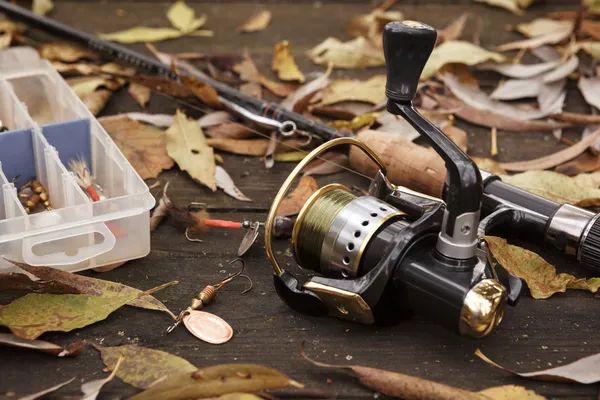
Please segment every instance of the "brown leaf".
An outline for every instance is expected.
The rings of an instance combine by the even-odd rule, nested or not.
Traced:
[[[585,19],[581,21],[580,29],[581,32],[586,34],[590,36],[595,40],[600,40],[600,21],[594,21],[586,19]]]
[[[569,124],[530,120],[523,120],[512,118],[487,110],[483,110],[472,107],[455,98],[433,94],[434,97],[441,107],[448,109],[457,110],[455,114],[459,117],[467,121],[478,125],[510,131],[528,132],[529,131],[544,131],[553,130],[569,126]]]
[[[438,45],[445,41],[458,40],[462,34],[468,20],[470,16],[470,13],[466,12],[456,19],[446,27],[439,31],[438,38]]]
[[[302,83],[305,81],[304,75],[297,66],[291,51],[288,40],[284,40],[275,45],[272,63],[272,70],[277,73],[279,79],[285,81],[296,81]]]
[[[158,129],[140,123],[130,119],[124,115],[116,115],[118,116],[104,117],[99,119],[102,125],[107,131],[124,155],[143,179],[156,178],[162,170],[172,168],[174,164],[173,160],[169,156],[166,149],[167,141],[165,133]]]
[[[92,60],[96,60],[100,57],[96,53],[88,49],[80,47],[67,43],[46,43],[39,48],[40,56],[45,59],[53,61],[72,62],[78,61],[83,59]]]
[[[553,170],[564,175],[573,176],[582,173],[591,172],[596,171],[600,169],[600,156],[592,154],[588,152],[584,152],[583,154],[574,159],[558,166]]]
[[[240,79],[246,82],[252,82],[259,83],[273,93],[278,96],[284,97],[290,94],[295,88],[295,86],[283,83],[275,82],[265,77],[264,75],[260,73],[255,63],[252,59],[247,49],[244,50],[244,58],[242,62],[234,66],[233,70],[239,75]]]
[[[109,370],[114,370],[119,360],[123,360],[117,371],[117,376],[125,382],[137,388],[146,389],[156,382],[163,379],[183,373],[188,373],[198,370],[195,366],[182,358],[163,351],[132,345],[127,345],[116,347],[105,347],[97,345],[93,345],[101,354],[103,362]]]
[[[145,86],[135,83],[131,83],[128,89],[128,92],[131,96],[140,106],[140,107],[145,108],[149,101],[151,96],[151,89]]]
[[[551,168],[569,161],[586,151],[594,142],[600,133],[600,129],[591,135],[581,140],[574,145],[550,155],[531,160],[525,161],[506,163],[500,163],[501,167],[508,171],[517,171],[540,170]]]
[[[350,36],[357,37],[365,37],[371,39],[380,38],[383,32],[383,28],[387,23],[404,19],[403,13],[396,11],[387,11],[379,7],[367,14],[361,15],[353,18],[349,21],[347,29]]]
[[[66,294],[73,294],[82,293],[78,289],[73,286],[64,283],[53,281],[39,280],[33,281],[26,275],[21,273],[7,272],[2,272],[0,275],[0,292],[9,291],[23,291],[41,293]]]
[[[123,261],[125,262],[119,262],[102,266],[91,269],[95,272],[102,273],[111,271],[125,264],[128,261]]]
[[[326,72],[317,78],[307,83],[288,95],[279,105],[283,108],[294,112],[301,113],[305,111],[314,95],[318,92],[326,88],[331,82],[328,78],[333,68],[329,68]]]
[[[59,282],[73,287],[81,293],[96,296],[102,296],[108,298],[134,295],[134,300],[128,303],[129,305],[147,309],[163,311],[175,317],[162,302],[150,295],[144,294],[139,290],[120,283],[73,274],[69,272],[43,266],[32,266],[11,261],[12,263],[41,280]]]
[[[66,348],[46,341],[38,340],[31,340],[23,339],[8,333],[0,333],[0,344],[2,345],[27,349],[30,349],[54,355],[58,357],[75,356],[82,352],[88,344],[86,341],[81,341],[75,342]]]
[[[335,81],[321,92],[321,101],[314,107],[321,107],[327,105],[348,101],[358,101],[373,104],[377,104],[385,99],[385,85],[386,79],[385,75],[377,75],[366,81],[352,80],[343,79]]]
[[[182,81],[201,102],[213,108],[218,109],[222,108],[222,105],[219,99],[219,97],[215,89],[211,86],[189,75],[181,75],[180,78]]]
[[[265,154],[269,144],[269,139],[255,139],[249,140],[218,138],[209,138],[207,141],[208,145],[218,150],[229,152],[235,154],[255,156],[262,156]],[[295,139],[285,139],[279,142],[276,151],[277,152],[283,152],[301,147],[306,141]]]
[[[332,64],[333,67],[349,69],[355,69],[371,67],[377,67],[385,65],[385,59],[382,50],[371,41],[361,36],[347,42],[342,42],[338,39],[331,37],[327,38],[321,43],[313,48],[309,53],[310,59],[317,64],[326,65]]]
[[[162,76],[141,75],[129,76],[121,74],[113,74],[113,76],[125,78],[130,82],[139,84],[150,88],[159,92],[165,93],[174,97],[186,98],[187,97],[193,97],[194,93],[186,86],[179,82]]]
[[[310,176],[305,175],[300,180],[296,188],[285,197],[281,203],[277,211],[277,216],[284,216],[289,217],[298,214],[308,199],[318,190],[319,186],[315,179]]]
[[[231,122],[226,122],[216,126],[210,127],[206,130],[206,135],[211,138],[218,139],[248,139],[257,137],[256,132],[252,129],[244,124],[236,122],[230,121]]]
[[[239,32],[245,32],[245,33],[261,31],[267,28],[271,20],[272,16],[271,12],[267,10],[264,10],[253,16],[241,26],[236,30]]]
[[[465,152],[467,151],[467,143],[468,137],[467,133],[463,130],[450,123],[446,123],[440,128],[444,134],[454,142],[459,148]]]
[[[438,71],[442,74],[450,74],[463,84],[474,88],[479,89],[479,81],[472,72],[470,67],[464,64],[458,63],[449,63],[451,64],[446,64]]]
[[[207,398],[230,393],[243,392],[254,392],[291,386],[298,387],[304,387],[273,368],[252,364],[224,364],[200,369],[194,372],[174,375],[154,385],[147,390],[132,397],[131,400],[139,400],[162,399],[166,400]]]
[[[358,366],[333,365],[315,361],[309,358],[302,349],[302,356],[313,365],[330,370],[337,370],[348,374],[357,378],[361,384],[377,392],[390,397],[408,399],[443,399],[482,400],[482,397],[476,393],[416,377],[380,369]]]
[[[259,83],[255,82],[248,82],[241,84],[239,87],[239,91],[247,95],[260,99],[262,99],[263,95],[262,94],[262,87]]]
[[[303,172],[304,175],[328,175],[343,171],[349,168],[349,160],[347,154],[329,151],[307,165]]]
[[[178,165],[180,169],[187,172],[192,178],[205,185],[213,191],[216,191],[215,176],[215,164],[214,153],[197,122],[188,120],[187,116],[178,109],[173,124],[166,132],[167,138],[167,150],[169,155]]]
[[[286,97],[290,95],[297,87],[297,85],[289,83],[285,83],[277,82],[271,80],[267,78],[262,74],[260,77],[260,83],[273,94],[280,97]]]
[[[554,293],[564,292],[568,289],[584,289],[595,293],[600,285],[600,278],[592,278],[588,280],[581,278],[577,278],[570,274],[562,273],[557,275],[554,267],[538,255],[528,250],[508,244],[505,239],[491,236],[484,236],[486,241],[492,254],[503,268],[526,282],[531,294],[534,299],[543,299],[551,297]]]
[[[562,113],[552,114],[548,117],[550,117],[557,120],[575,124],[584,125],[596,125],[600,124],[600,115],[581,114],[569,112],[560,112]]]
[[[34,400],[40,398],[41,398],[45,395],[53,392],[56,391],[64,386],[65,386],[72,382],[75,378],[75,377],[71,378],[71,379],[56,385],[33,394],[21,397],[17,400]]]
[[[83,102],[92,114],[92,115],[97,116],[104,108],[112,96],[113,92],[107,89],[100,89],[86,95],[82,98]]]
[[[519,373],[513,370],[501,366],[491,360],[487,357],[478,349],[474,353],[487,363],[503,370],[522,377],[537,380],[555,382],[564,382],[590,384],[600,381],[600,370],[598,366],[600,362],[600,354],[596,354],[582,358],[569,364],[562,365],[558,367],[542,370],[526,373]]]

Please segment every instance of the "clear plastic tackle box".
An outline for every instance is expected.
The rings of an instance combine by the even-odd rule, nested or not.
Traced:
[[[38,266],[50,266],[70,271],[77,271],[117,263],[147,255],[150,250],[149,212],[156,202],[149,189],[100,124],[64,80],[47,61],[41,60],[35,49],[23,47],[0,51],[0,119],[8,131],[0,132],[0,272],[18,271],[7,259]],[[18,195],[19,188],[33,178],[41,182],[49,194],[52,210],[27,214]],[[67,167],[69,160],[84,158],[96,183],[103,191],[103,199],[93,202],[79,186],[74,175]]]

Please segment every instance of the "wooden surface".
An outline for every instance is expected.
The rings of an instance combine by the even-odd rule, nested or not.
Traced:
[[[363,326],[337,320],[310,318],[293,312],[279,300],[272,287],[271,268],[264,254],[262,237],[246,258],[246,270],[254,282],[253,291],[240,297],[245,281],[240,281],[223,290],[208,310],[228,320],[235,330],[233,341],[221,346],[213,346],[197,340],[182,327],[168,336],[165,330],[171,322],[167,314],[125,307],[112,314],[106,320],[69,334],[45,334],[43,339],[62,344],[83,339],[93,340],[108,346],[134,343],[180,355],[199,367],[220,363],[243,362],[267,364],[310,386],[335,390],[341,398],[372,398],[372,394],[347,378],[318,370],[300,358],[300,342],[307,341],[307,352],[320,362],[353,363],[406,373],[472,390],[507,384],[523,385],[551,398],[585,399],[597,397],[599,385],[579,385],[537,382],[517,378],[487,365],[472,354],[477,348],[502,365],[522,372],[557,366],[600,351],[598,300],[590,293],[571,291],[544,301],[535,301],[526,294],[517,307],[508,309],[500,327],[490,338],[477,341],[460,337],[417,317],[394,327]],[[263,73],[269,73],[273,44],[282,39],[290,40],[301,69],[306,72],[323,70],[301,54],[330,35],[346,39],[345,24],[353,16],[370,10],[367,2],[307,2],[282,4],[194,3],[193,8],[208,15],[207,29],[215,30],[215,38],[184,38],[156,44],[158,48],[169,52],[198,51],[210,54],[240,52],[247,46]],[[164,224],[152,235],[152,251],[146,258],[131,262],[109,273],[91,275],[145,289],[176,279],[182,283],[155,295],[176,313],[185,306],[204,285],[217,282],[237,269],[226,265],[235,255],[243,232],[217,230],[204,236],[204,243],[190,243],[172,225]],[[226,168],[244,192],[255,201],[248,203],[238,202],[219,192],[213,194],[174,169],[161,175],[160,181],[171,180],[171,197],[182,204],[192,201],[203,201],[219,211],[214,215],[236,219],[263,220],[274,195],[293,165],[280,163],[270,171],[265,170],[260,160],[248,157],[224,155]],[[105,376],[99,354],[90,348],[78,357],[61,359],[20,349],[0,348],[0,394],[10,392],[25,395],[76,376],[75,381],[48,398],[76,397],[80,383]],[[108,32],[140,25],[167,26],[165,15],[169,2],[59,1],[52,17],[89,32]],[[489,47],[519,37],[503,29],[505,25],[542,15],[549,10],[569,9],[554,1],[534,7],[524,18],[468,1],[444,2],[427,1],[398,6],[407,16],[441,28],[467,10],[482,17],[484,22],[482,44]],[[521,160],[543,155],[560,149],[549,133],[513,133],[499,132],[500,160]],[[273,22],[265,32],[240,36],[234,29],[260,8],[273,11]],[[469,133],[469,154],[480,156],[489,155],[489,130],[460,123]],[[125,92],[112,99],[104,114],[140,110]],[[135,392],[130,386],[115,378],[100,395],[101,399],[119,398]],[[369,182],[346,173],[319,179],[320,184],[336,181],[366,187]],[[177,105],[154,94],[149,112],[173,113]],[[570,82],[568,109],[586,112],[574,84]],[[335,77],[366,77],[384,70],[372,69],[367,71],[335,71]],[[295,265],[284,243],[277,243],[279,256],[284,265]],[[586,276],[582,269],[559,259],[560,270]],[[498,76],[482,75],[485,85],[492,86]],[[577,129],[564,135],[575,140],[580,136]],[[126,17],[116,17],[116,8],[126,10]]]

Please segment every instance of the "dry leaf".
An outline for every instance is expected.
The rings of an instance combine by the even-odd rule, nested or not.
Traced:
[[[305,80],[304,74],[299,69],[291,52],[289,41],[285,40],[275,44],[274,53],[272,61],[272,70],[278,73],[277,74],[278,78],[284,81],[295,81],[303,83]]]
[[[216,399],[219,400],[262,400],[263,398],[252,394],[246,393],[230,393],[221,396]]]
[[[33,0],[32,8],[32,12],[37,15],[44,16],[50,12],[54,7],[52,0]]]
[[[308,199],[318,190],[319,186],[315,179],[310,176],[305,175],[300,180],[296,188],[285,197],[281,203],[277,211],[277,216],[292,216],[298,214]]]
[[[562,111],[566,97],[566,89],[565,91],[567,80],[562,78],[562,80],[549,83],[542,83],[537,99],[541,113],[548,115],[562,112]]]
[[[213,87],[189,75],[181,75],[180,78],[182,81],[201,102],[207,105],[212,108],[218,109],[223,108],[217,92]]]
[[[326,72],[317,78],[305,84],[287,96],[280,104],[282,108],[299,113],[301,113],[305,111],[314,95],[318,92],[326,88],[331,82],[329,78],[332,68],[328,68]]]
[[[506,174],[506,171],[500,167],[500,165],[497,161],[490,158],[475,157],[471,157],[476,164],[479,169],[483,170],[496,175]]]
[[[374,124],[381,113],[375,112],[361,115],[356,117],[349,121],[345,120],[335,121],[328,122],[328,125],[340,130],[346,130],[354,132],[365,127],[369,127]]]
[[[501,366],[486,357],[478,348],[475,352],[476,355],[489,364],[518,376],[535,380],[555,382],[562,382],[590,384],[600,381],[600,369],[597,367],[600,363],[600,354],[596,354],[582,358],[574,362],[553,368],[526,373],[519,373],[513,370]]]
[[[275,153],[274,161],[279,162],[296,162],[300,161],[305,158],[308,153],[309,152],[303,151],[292,151],[288,152],[276,154]]]
[[[250,364],[224,364],[200,369],[192,373],[188,372],[171,376],[155,384],[145,391],[130,398],[130,400],[140,400],[161,399],[165,400],[186,399],[197,399],[218,396],[229,393],[244,392],[259,392],[264,390],[281,388],[290,386],[303,387],[302,385],[292,380],[277,370],[260,365]]]
[[[385,59],[382,49],[378,48],[370,41],[361,36],[347,42],[343,42],[331,36],[308,52],[310,59],[317,64],[328,65],[331,63],[333,67],[351,69],[385,66]]]
[[[535,77],[552,70],[561,64],[559,59],[558,61],[553,61],[536,64],[531,64],[527,65],[510,63],[487,63],[477,66],[476,69],[481,70],[491,70],[512,78],[524,79]]]
[[[464,64],[456,63],[445,64],[440,70],[439,73],[443,75],[446,74],[450,74],[454,76],[458,81],[464,84],[475,88],[479,88],[479,81],[472,72],[470,67]],[[421,103],[421,107],[426,108],[422,105]],[[432,99],[428,97],[424,98]]]
[[[475,0],[477,2],[486,3],[493,6],[503,8],[512,12],[518,15],[523,15],[525,7],[526,9],[532,2],[532,0]]]
[[[230,121],[219,125],[207,128],[206,135],[214,139],[248,139],[257,137],[257,132],[245,124],[240,123],[232,121]]]
[[[381,125],[375,130],[383,132],[387,132],[404,137],[408,140],[412,141],[419,137],[420,135],[413,127],[410,123],[400,116],[386,112],[377,118],[377,122]]]
[[[542,77],[533,77],[535,78],[521,79],[511,79],[503,82],[490,94],[489,98],[496,100],[512,100],[533,97],[538,97],[540,93],[542,85]]]
[[[132,120],[142,122],[160,128],[166,128],[170,127],[173,123],[173,116],[168,114],[152,114],[136,112],[125,113],[126,117]]]
[[[260,83],[273,94],[280,97],[286,97],[290,95],[298,86],[293,84],[287,83],[282,83],[273,81],[267,78],[263,74],[260,77]]]
[[[600,205],[600,189],[593,187],[583,186],[572,178],[556,172],[550,171],[543,171],[535,170],[509,176],[503,174],[502,178],[504,182],[549,199],[559,203],[567,203],[581,207],[586,207],[597,204]]]
[[[205,185],[216,192],[215,175],[215,163],[213,150],[208,143],[199,125],[194,121],[190,121],[184,113],[178,110],[175,116],[173,125],[166,131],[167,141],[167,151],[169,155],[178,165],[180,169],[187,172],[194,179]]]
[[[69,272],[42,266],[32,266],[11,261],[12,263],[41,280],[58,282],[72,287],[80,291],[80,293],[95,296],[101,296],[105,298],[129,296],[135,297],[128,305],[142,308],[167,312],[174,318],[175,317],[162,302],[150,295],[144,294],[139,290],[120,283],[93,278],[74,274]]]
[[[128,88],[128,92],[131,96],[140,106],[140,107],[145,108],[149,101],[151,96],[151,89],[145,86],[135,83],[131,83]]]
[[[449,41],[458,40],[462,34],[468,20],[470,13],[464,12],[460,17],[455,20],[445,28],[439,31],[438,38],[438,45],[445,41]]]
[[[591,106],[598,108],[600,108],[600,77],[588,78],[581,76],[578,82],[578,86],[586,102]]]
[[[214,111],[205,115],[197,120],[198,123],[203,129],[221,125],[224,123],[232,121],[233,117],[229,112],[225,111]]]
[[[594,278],[587,280],[583,278],[577,278],[569,274],[563,273],[557,275],[554,267],[538,255],[528,250],[508,244],[505,239],[491,236],[484,236],[493,255],[502,267],[510,273],[525,281],[529,287],[532,297],[536,299],[544,299],[549,297],[556,293],[564,292],[568,289],[586,289],[595,293],[600,285],[600,279]]]
[[[506,58],[500,54],[488,51],[467,41],[460,41],[454,40],[452,41],[446,41],[434,49],[430,57],[425,66],[421,76],[421,81],[428,78],[447,64],[454,63],[466,64],[471,66],[489,61],[504,62]]]
[[[581,114],[568,112],[560,112],[562,113],[554,114],[550,115],[551,118],[558,120],[581,125],[596,125],[600,124],[600,116],[596,115]]]
[[[457,110],[455,114],[459,117],[465,120],[478,125],[510,131],[519,131],[523,132],[530,131],[542,131],[553,130],[569,126],[569,124],[540,121],[522,120],[505,116],[489,110],[481,110],[470,106],[455,98],[448,97],[434,94],[433,96],[443,108],[448,109]]]
[[[93,76],[88,77],[82,77],[70,78],[66,80],[66,81],[78,97],[83,98],[88,95],[94,92],[101,87],[105,87],[110,90],[115,90],[119,88],[121,84],[115,80],[108,79],[103,77]]]
[[[211,37],[212,35],[212,31],[203,30],[195,31],[190,33],[181,31],[173,28],[154,28],[141,26],[121,31],[110,33],[102,33],[98,34],[99,38],[104,40],[113,41],[126,44],[146,42],[156,42],[181,37],[187,35]]]
[[[197,19],[195,17],[195,11],[187,5],[181,0],[174,3],[167,12],[167,17],[173,26],[184,33],[190,33],[200,28],[205,24],[207,17],[204,15]]]
[[[241,201],[253,201],[248,197],[239,189],[238,189],[233,180],[223,167],[219,166],[215,166],[215,183],[218,188],[222,189],[225,193],[234,198]]]
[[[574,54],[580,50],[583,50],[595,59],[600,59],[600,42],[585,41],[583,42],[578,42],[571,44],[570,48],[569,50],[571,54]]]
[[[207,141],[208,145],[218,150],[225,151],[234,154],[256,156],[262,156],[266,153],[270,140],[268,139],[253,139],[249,140],[220,138],[209,138]],[[298,148],[305,144],[306,141],[290,138],[278,142],[276,152],[283,152]]]
[[[182,373],[189,373],[197,370],[197,368],[184,359],[166,352],[133,345],[127,345],[116,347],[104,347],[97,345],[93,345],[101,354],[103,362],[109,370],[115,370],[118,360],[123,359],[118,369],[116,375],[125,382],[137,388],[146,389],[159,380]]]
[[[527,389],[523,387],[514,385],[504,385],[506,386],[494,387],[477,392],[485,398],[492,400],[545,400],[546,398],[537,394],[533,391]]]
[[[503,52],[512,50],[523,49],[530,49],[538,47],[549,44],[556,44],[568,38],[571,34],[571,30],[560,30],[554,32],[524,40],[517,41],[504,44],[496,47],[495,50],[499,52]]]
[[[27,349],[31,349],[57,356],[57,357],[76,356],[87,347],[88,343],[84,341],[75,342],[66,348],[46,341],[38,340],[31,340],[23,339],[8,333],[0,333],[0,344],[2,345]]]
[[[303,175],[327,175],[332,174],[346,170],[349,168],[349,160],[347,154],[331,151],[324,154],[317,159],[308,164],[303,171]]]
[[[271,12],[267,10],[264,10],[253,16],[241,26],[236,30],[239,32],[245,32],[245,33],[261,31],[265,29],[269,24],[271,20],[272,16]]]
[[[81,390],[84,395],[80,400],[96,400],[96,399],[104,385],[112,380],[117,372],[120,365],[124,358],[120,358],[117,363],[112,373],[106,378],[87,382],[81,385]]]
[[[40,56],[45,59],[53,61],[72,62],[78,61],[83,59],[90,60],[97,60],[98,56],[96,53],[88,49],[77,46],[67,43],[47,43],[42,45],[39,49]]]
[[[166,134],[162,131],[153,127],[145,125],[130,119],[125,115],[116,115],[118,116],[104,117],[99,119],[102,125],[107,131],[115,143],[133,167],[143,179],[156,178],[162,170],[172,168],[174,164],[173,160],[169,156],[167,150],[167,139]]]
[[[589,152],[585,152],[573,160],[560,165],[555,168],[554,171],[569,176],[573,176],[578,174],[596,171],[600,169],[600,155],[594,155]]]
[[[584,33],[590,36],[595,40],[600,40],[600,21],[584,20],[582,20],[581,23],[580,28],[580,32]]]
[[[379,7],[367,14],[361,15],[353,18],[349,21],[347,29],[350,36],[357,37],[361,36],[371,39],[378,39],[383,32],[383,28],[387,23],[395,21],[404,20],[404,16],[402,12],[396,11],[387,11]]]
[[[517,25],[516,29],[521,33],[531,38],[551,34],[557,32],[572,32],[574,25],[573,21],[564,21],[546,18],[539,18],[527,23],[521,23]]]
[[[233,70],[238,73],[241,79],[246,82],[254,82],[259,83],[277,96],[286,97],[295,89],[288,84],[276,82],[272,81],[259,72],[247,49],[244,50],[244,60],[240,63],[234,66]]]
[[[113,92],[107,89],[100,89],[102,90],[97,90],[84,96],[82,99],[83,102],[92,114],[92,115],[97,116],[104,108],[112,96]]]
[[[75,377],[72,378],[64,382],[58,384],[54,386],[33,394],[21,397],[17,400],[34,400],[42,397],[45,395],[56,391],[64,386],[65,386],[72,382],[75,378]]]
[[[555,82],[567,78],[570,74],[576,70],[579,64],[579,58],[573,54],[566,62],[547,74],[543,75],[543,82],[548,83]]]
[[[0,293],[6,291],[23,291],[41,293],[68,294],[76,294],[81,293],[78,289],[70,285],[53,281],[39,280],[33,281],[26,274],[11,272],[0,272]]]
[[[588,149],[594,142],[600,133],[599,129],[593,134],[581,140],[577,143],[563,150],[557,152],[550,155],[531,160],[525,161],[506,163],[501,164],[502,168],[508,171],[516,171],[514,172],[533,170],[539,170],[551,168],[564,163],[578,156]]]
[[[11,33],[4,33],[0,35],[0,50],[6,49],[6,48],[10,47],[13,38],[13,34]]]
[[[261,99],[263,98],[262,87],[259,83],[255,82],[247,82],[242,84],[241,84],[238,89],[240,92],[245,94],[256,98]]]
[[[174,97],[191,97],[195,95],[184,85],[180,82],[172,79],[160,76],[137,75],[133,76],[128,76],[121,74],[113,74],[113,76],[125,78],[130,82],[139,84],[150,88],[153,90],[164,93]]]
[[[442,384],[424,379],[403,374],[380,369],[365,367],[357,365],[351,366],[327,364],[315,361],[307,357],[303,349],[301,353],[304,358],[315,366],[329,370],[334,370],[346,373],[358,379],[361,384],[381,394],[395,398],[412,399],[451,399],[474,400],[482,400],[481,396],[476,393]]]
[[[321,93],[321,101],[314,106],[321,107],[327,105],[348,101],[358,101],[373,104],[377,104],[386,99],[385,94],[385,87],[386,79],[385,75],[376,75],[366,81],[352,80],[343,79],[337,80],[332,83],[325,89]]]

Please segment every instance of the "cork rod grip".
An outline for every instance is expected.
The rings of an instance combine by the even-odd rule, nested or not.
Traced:
[[[433,149],[420,146],[398,135],[394,134],[370,130],[366,130],[358,133],[358,139],[371,148],[382,160],[388,167],[387,178],[396,185],[404,186],[421,193],[441,198],[447,172],[444,161]],[[374,176],[377,171],[376,165],[360,151],[351,147],[350,154],[350,166],[366,176]]]

